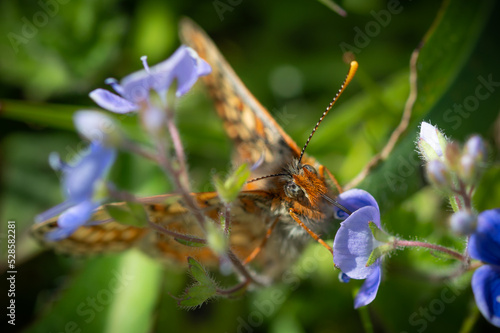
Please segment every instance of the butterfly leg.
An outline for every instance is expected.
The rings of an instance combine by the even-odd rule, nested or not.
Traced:
[[[328,245],[315,233],[304,224],[299,218],[293,208],[290,208],[289,211],[290,216],[304,229],[305,229],[312,238],[322,245],[333,254],[333,249]]]
[[[271,235],[272,232],[274,228],[279,220],[279,218],[276,218],[273,222],[269,229],[268,229],[264,238],[259,246],[253,250],[251,254],[243,261],[243,265],[245,265],[252,261],[260,252],[264,247],[266,245],[267,241]]]
[[[321,164],[318,170],[321,177],[324,178],[324,175],[325,171],[328,176],[332,181],[336,187],[340,194],[341,192],[342,194],[343,190],[339,183],[333,174],[327,168],[322,165]]]

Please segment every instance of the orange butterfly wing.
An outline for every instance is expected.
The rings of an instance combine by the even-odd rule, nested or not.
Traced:
[[[54,242],[47,241],[45,235],[57,228],[57,217],[32,226],[32,235],[47,247],[52,248],[59,252],[77,255],[85,255],[101,253],[120,252],[136,246],[148,254],[167,262],[185,263],[188,256],[194,257],[209,265],[218,263],[217,259],[208,247],[193,247],[184,245],[176,241],[173,237],[160,234],[148,226],[142,227],[124,225],[114,221],[105,208],[107,206],[101,206],[94,213],[90,223],[94,222],[97,224],[80,227],[70,237]],[[232,216],[239,217],[231,219],[230,246],[234,253],[241,258],[247,257],[260,243],[264,237],[272,218],[268,214],[271,202],[265,193],[247,191],[242,192],[231,208]],[[143,205],[150,221],[171,231],[200,238],[205,238],[197,222],[183,202],[180,196],[170,194],[144,198],[139,200]],[[192,194],[204,215],[212,221],[218,221],[223,205],[215,192]],[[124,203],[113,203],[114,206],[124,206]],[[263,262],[264,256],[259,260]]]
[[[290,138],[269,113],[249,91],[224,58],[212,41],[201,28],[189,19],[183,19],[180,24],[180,36],[183,43],[191,47],[212,66],[212,73],[202,78],[214,102],[219,115],[223,120],[225,129],[228,135],[234,142],[236,154],[235,159],[236,164],[246,162],[252,164],[257,162],[263,156],[263,167],[258,174],[268,174],[279,170],[294,158],[299,158],[300,150],[296,143]]]

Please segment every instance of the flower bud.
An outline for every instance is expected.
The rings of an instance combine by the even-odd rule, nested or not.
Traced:
[[[480,175],[481,175],[483,163],[486,161],[487,153],[486,147],[481,137],[475,135],[469,139],[466,143],[464,147],[463,153],[460,159],[460,165],[459,163],[458,173],[463,182],[467,184],[472,184],[479,179]]]
[[[418,148],[421,155],[424,160],[428,162],[442,157],[446,147],[447,141],[443,133],[439,131],[436,127],[426,122],[422,122],[418,142]]]
[[[469,155],[475,161],[479,163],[484,162],[486,161],[487,155],[487,151],[486,146],[483,140],[480,136],[476,135],[469,138],[464,147],[464,155]]]
[[[445,161],[448,167],[452,170],[456,170],[459,168],[460,158],[460,154],[461,154],[459,145],[455,142],[450,142],[446,145],[445,150]]]
[[[167,115],[163,110],[155,106],[151,106],[143,108],[140,112],[140,115],[142,124],[147,131],[154,136],[157,136],[162,133],[166,131],[167,126],[166,125],[166,119]]]
[[[444,190],[452,189],[453,185],[452,177],[450,172],[444,163],[438,160],[431,160],[427,165],[426,169],[428,178],[431,183],[437,187]]]
[[[459,211],[450,216],[450,226],[452,230],[455,234],[462,235],[467,235],[471,234],[475,231],[477,223],[477,215],[469,211]]]
[[[207,221],[206,226],[206,230],[207,234],[206,238],[209,246],[217,255],[221,256],[225,254],[227,250],[228,246],[228,242],[226,236],[220,227],[221,226],[216,224],[209,221]]]
[[[123,139],[123,136],[116,122],[110,117],[101,112],[90,110],[82,110],[75,113],[74,118],[74,123],[77,130],[82,137],[92,142],[99,142],[108,147],[115,147],[119,145]]]

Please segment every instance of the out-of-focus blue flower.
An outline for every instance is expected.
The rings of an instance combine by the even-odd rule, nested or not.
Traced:
[[[487,320],[495,326],[500,327],[500,209],[487,210],[478,215],[477,229],[470,237],[468,250],[471,257],[482,261],[486,264],[476,270],[473,275],[471,284],[476,303],[480,311]]]
[[[166,105],[166,93],[175,79],[177,83],[176,96],[179,97],[186,93],[192,87],[199,77],[210,73],[211,69],[208,63],[199,57],[194,50],[182,44],[170,58],[150,68],[147,64],[145,56],[142,58],[145,69],[131,74],[122,79],[120,84],[114,79],[107,79],[106,83],[110,84],[113,88],[120,96],[103,89],[97,89],[88,94],[97,104],[103,108],[116,113],[126,113],[139,110],[145,105],[149,107],[150,101],[149,97],[152,90],[156,91],[164,105]]]
[[[457,234],[462,236],[472,234],[476,230],[477,222],[477,215],[469,210],[460,210],[452,215],[450,218],[450,226],[453,232]]]
[[[57,154],[51,155],[51,164],[53,168],[62,171],[62,185],[66,200],[62,203],[38,215],[35,219],[36,222],[41,222],[61,214],[58,219],[58,229],[48,234],[47,239],[53,241],[67,237],[73,233],[79,227],[87,222],[90,218],[93,210],[99,206],[101,202],[100,198],[95,198],[95,187],[104,176],[114,161],[116,156],[116,151],[97,142],[91,142],[89,149],[80,159],[71,165],[62,162]]]
[[[348,281],[348,278],[353,279],[366,279],[360,290],[356,296],[354,301],[355,309],[371,303],[375,299],[381,280],[381,260],[379,257],[372,265],[366,266],[372,253],[376,248],[384,243],[376,240],[370,227],[369,222],[373,222],[380,230],[380,214],[377,202],[368,192],[358,189],[354,189],[343,193],[337,198],[338,202],[353,213],[343,221],[335,237],[333,245],[333,254],[334,264],[341,269],[343,274],[341,278],[342,281]],[[337,211],[337,216],[342,216],[341,212]]]
[[[463,153],[460,159],[458,173],[463,181],[467,184],[474,184],[479,178],[483,170],[484,164],[487,158],[487,151],[486,146],[483,140],[479,135],[473,136],[465,143]]]
[[[73,117],[74,123],[77,130],[80,135],[91,142],[99,142],[107,146],[115,147],[120,145],[120,144],[124,139],[120,129],[113,119],[103,112],[91,110],[80,110],[75,113]]]

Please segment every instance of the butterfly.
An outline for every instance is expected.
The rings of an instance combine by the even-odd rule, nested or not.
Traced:
[[[312,237],[328,247],[318,236],[334,218],[335,206],[347,211],[334,200],[341,188],[331,172],[305,153],[306,148],[319,125],[352,78],[357,68],[357,62],[352,62],[348,75],[337,94],[320,118],[302,149],[292,140],[267,111],[248,90],[204,31],[189,19],[183,19],[180,24],[180,35],[182,42],[192,48],[212,66],[212,73],[203,79],[226,131],[234,145],[233,164],[238,165],[244,163],[258,166],[253,170],[250,179],[231,207],[230,249],[245,264],[250,264],[264,276],[275,280],[295,261]],[[164,229],[202,239],[204,234],[181,196],[176,194],[168,194],[139,199],[146,211],[149,221],[158,228],[124,225],[114,221],[104,206],[97,209],[91,220],[99,223],[82,226],[67,238],[54,242],[48,242],[44,236],[57,227],[57,217],[33,226],[33,236],[49,247],[61,252],[79,254],[117,252],[136,247],[153,256],[169,262],[184,263],[189,255],[208,265],[218,263],[218,259],[208,247],[197,247],[189,246],[155,229]],[[219,221],[225,206],[215,191],[191,194],[202,213],[212,221]],[[124,207],[126,203],[114,203],[108,205]]]

